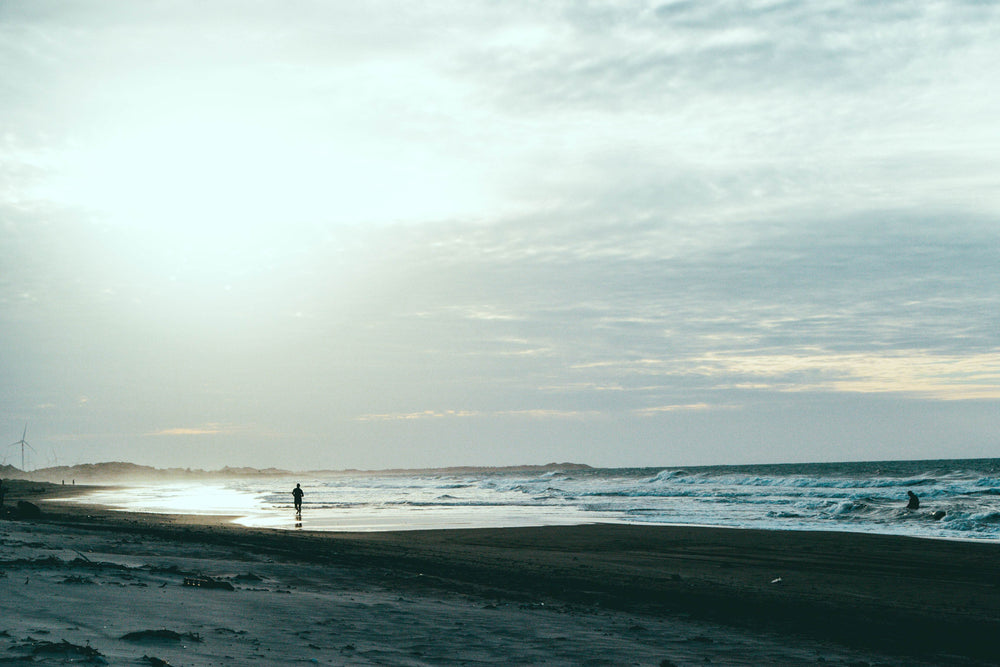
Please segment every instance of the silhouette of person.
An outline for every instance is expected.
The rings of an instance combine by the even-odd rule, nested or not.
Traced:
[[[911,491],[907,491],[909,499],[907,506],[907,509],[914,510],[919,508],[919,499],[917,495]]]
[[[304,493],[301,488],[298,482],[292,492],[294,503],[295,510],[297,514],[301,513],[302,500]]]

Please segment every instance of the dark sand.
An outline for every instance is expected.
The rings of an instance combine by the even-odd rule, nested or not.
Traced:
[[[594,650],[636,651],[636,656],[604,656],[592,664],[684,664],[707,660],[717,664],[808,663],[851,664],[1000,664],[1000,544],[933,540],[848,533],[763,531],[697,527],[604,525],[369,533],[324,533],[241,528],[218,518],[133,514],[43,500],[80,489],[15,481],[6,505],[24,497],[42,506],[42,518],[1,522],[0,526],[32,526],[57,540],[60,531],[90,545],[100,544],[110,552],[139,553],[138,543],[170,545],[171,552],[194,555],[219,552],[214,561],[239,560],[299,566],[317,581],[328,575],[341,587],[376,585],[380,591],[441,604],[456,597],[480,610],[501,606],[522,614],[548,609],[545,623],[566,617],[554,634],[551,663],[573,665],[588,647],[566,648],[555,639],[584,642],[596,630],[583,630],[598,612],[623,634],[621,648],[593,646]],[[368,656],[319,664],[495,664],[512,645],[473,655],[456,643],[453,653],[424,650],[409,658]],[[484,641],[499,630],[484,624],[476,636],[469,620],[458,611],[448,620],[466,628],[468,642]],[[399,643],[418,629],[419,614],[410,632],[401,618],[398,639],[384,629],[386,644]],[[541,662],[526,643],[518,663]],[[712,631],[677,630],[683,622]],[[690,641],[681,651],[674,629]],[[447,632],[437,642],[460,641]],[[788,646],[788,655],[767,652]],[[744,649],[722,648],[730,640]],[[661,634],[635,639],[630,634]]]

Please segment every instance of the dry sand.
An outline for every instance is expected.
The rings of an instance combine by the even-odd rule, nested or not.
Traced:
[[[760,665],[963,665],[1000,664],[1000,545],[839,533],[782,532],[684,527],[604,525],[562,527],[349,534],[240,528],[217,518],[131,514],[47,501],[42,498],[82,489],[15,481],[8,492],[7,507],[25,498],[42,507],[41,517],[0,520],[0,664],[229,665],[453,665]]]

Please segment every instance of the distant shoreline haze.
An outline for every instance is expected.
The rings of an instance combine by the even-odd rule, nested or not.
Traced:
[[[883,469],[906,463],[953,468],[965,462],[976,467],[994,459],[989,456],[963,459],[935,459],[810,462],[802,463],[759,463],[755,464],[675,465],[596,467],[584,463],[564,462],[502,466],[448,466],[424,468],[342,469],[293,470],[276,468],[232,467],[228,466],[215,470],[176,467],[160,468],[121,461],[55,466],[26,471],[9,464],[0,465],[0,479],[23,479],[33,481],[64,482],[127,481],[161,481],[191,479],[346,475],[439,474],[512,474],[585,471],[590,470],[679,470],[691,472],[724,470],[754,472],[763,469],[798,469],[806,472],[810,467],[821,468],[828,473],[831,466],[843,467],[845,472],[879,475]]]
[[[59,483],[66,481],[144,480],[149,481],[164,480],[257,477],[280,477],[300,475],[343,475],[430,473],[450,474],[519,473],[584,470],[594,469],[589,465],[569,462],[537,465],[495,466],[458,466],[411,469],[400,468],[372,470],[348,469],[331,470],[327,469],[299,471],[275,468],[233,467],[227,466],[217,470],[210,470],[187,468],[159,468],[126,462],[102,462],[42,468],[30,471],[24,471],[12,465],[0,465],[0,479],[21,479]]]

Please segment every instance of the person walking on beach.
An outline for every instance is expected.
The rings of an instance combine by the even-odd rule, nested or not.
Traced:
[[[297,514],[301,514],[302,499],[304,494],[298,482],[292,492],[294,503],[295,510]]]

